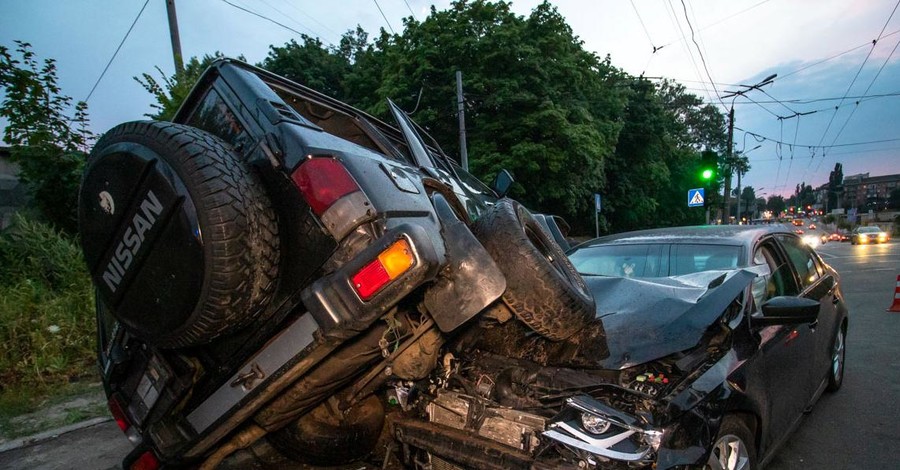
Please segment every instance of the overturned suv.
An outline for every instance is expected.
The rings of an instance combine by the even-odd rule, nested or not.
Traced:
[[[515,319],[531,334],[579,349],[578,335],[598,334],[592,296],[557,244],[565,241],[554,218],[541,216],[502,196],[512,179],[502,171],[491,189],[454,164],[394,103],[387,103],[396,128],[345,104],[273,74],[233,60],[221,60],[206,71],[172,122],[143,121],[120,124],[105,134],[92,151],[79,192],[79,216],[82,245],[97,292],[99,364],[112,415],[136,448],[123,461],[124,468],[192,467],[213,468],[248,453],[265,458],[289,458],[312,464],[335,464],[369,457],[394,465],[419,465],[416,450],[397,451],[395,421],[422,418],[421,407],[443,387],[436,374],[457,364],[444,345],[483,323],[474,317]]]

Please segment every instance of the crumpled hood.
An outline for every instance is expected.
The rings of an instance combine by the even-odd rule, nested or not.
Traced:
[[[607,358],[599,361],[598,365],[606,369],[621,369],[646,362],[688,349],[698,344],[707,328],[722,315],[728,306],[751,282],[758,274],[742,269],[729,271],[710,271],[672,277],[635,279],[598,276],[585,276],[585,282],[596,300],[597,315],[604,327],[609,354]]]

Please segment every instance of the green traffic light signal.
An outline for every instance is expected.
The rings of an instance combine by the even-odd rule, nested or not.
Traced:
[[[701,174],[702,179],[705,180],[710,180],[713,176],[713,170],[711,169],[704,169]]]

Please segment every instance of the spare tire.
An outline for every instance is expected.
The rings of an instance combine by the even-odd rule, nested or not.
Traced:
[[[501,298],[518,319],[536,332],[549,339],[557,341],[569,338],[586,326],[595,314],[594,300],[581,277],[558,245],[528,210],[517,202],[504,198],[499,201],[473,224],[472,231],[490,254],[506,277],[508,287]]]
[[[101,299],[130,332],[155,346],[171,348],[201,344],[252,321],[264,308],[274,291],[278,268],[279,240],[275,215],[256,175],[249,170],[228,144],[213,135],[191,127],[166,122],[144,121],[121,124],[110,130],[96,144],[88,160],[79,193],[79,222],[83,252]]]
[[[377,397],[373,395],[354,405],[342,414],[334,409],[326,402],[279,430],[269,435],[268,438],[275,448],[291,459],[302,463],[332,466],[346,464],[363,458],[373,450],[381,433],[385,418],[383,406]]]

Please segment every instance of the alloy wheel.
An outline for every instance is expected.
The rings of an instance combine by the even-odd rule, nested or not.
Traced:
[[[832,354],[832,374],[834,382],[840,382],[843,374],[845,355],[845,349],[844,332],[842,328],[838,328],[834,342]]]
[[[706,468],[713,470],[750,470],[750,459],[748,450],[745,443],[737,436],[729,434],[720,437],[717,441],[710,455]]]

